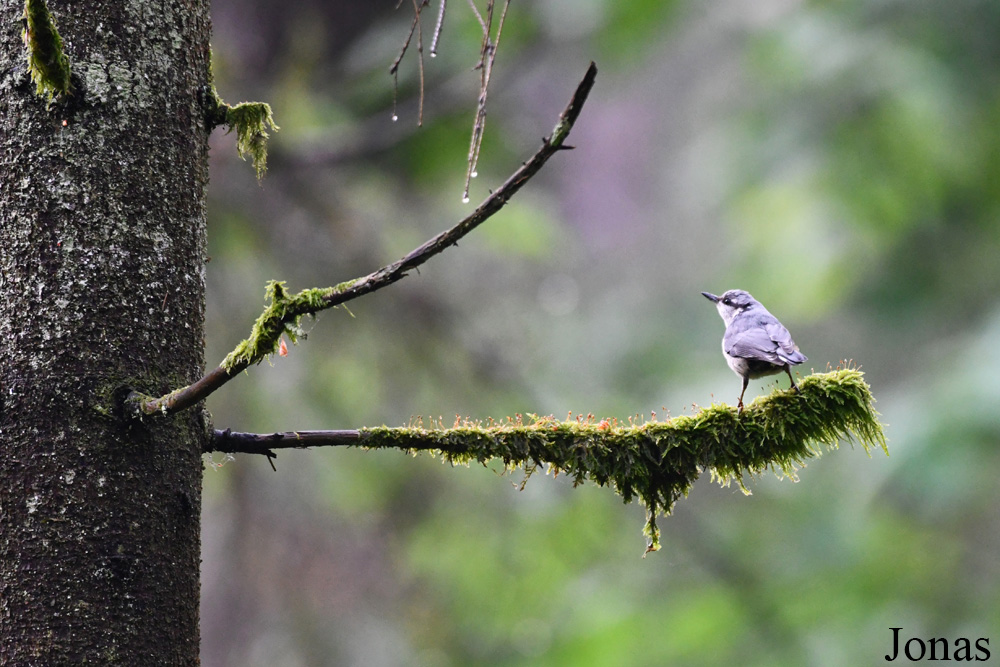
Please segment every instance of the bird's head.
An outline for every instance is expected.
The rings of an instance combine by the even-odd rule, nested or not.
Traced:
[[[706,292],[702,292],[703,296],[715,303],[717,310],[724,321],[727,327],[738,314],[759,303],[747,292],[743,290],[728,290],[719,296]]]

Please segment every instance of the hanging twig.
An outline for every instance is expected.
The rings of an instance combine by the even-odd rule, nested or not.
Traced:
[[[472,0],[468,0],[468,3],[481,26],[484,31],[487,30],[485,21],[484,20],[478,9]]]
[[[391,65],[389,71],[393,78],[393,106],[392,121],[398,121],[397,107],[398,91],[398,70],[411,41],[418,22],[418,14],[415,14],[407,36],[399,53]]]
[[[399,53],[391,65],[389,72],[394,75],[398,72],[398,69],[408,49],[419,20],[419,11],[414,16],[408,33]]]
[[[327,288],[308,289],[293,295],[287,294],[282,283],[273,282],[267,287],[270,304],[254,325],[250,337],[235,348],[220,365],[192,384],[160,397],[154,397],[136,392],[131,392],[125,405],[136,415],[170,414],[195,405],[251,365],[259,363],[277,349],[282,335],[287,334],[294,340],[299,331],[298,323],[301,318],[339,305],[397,282],[413,270],[460,239],[498,212],[515,193],[536,174],[555,153],[571,147],[564,144],[593,86],[597,71],[596,64],[591,64],[549,137],[544,139],[540,149],[468,216],[453,227],[432,238],[402,258],[366,276]]]
[[[432,40],[430,51],[430,56],[433,58],[437,56],[437,48],[444,22],[447,4],[447,0],[441,0],[440,4],[438,17]]]
[[[471,180],[478,175],[477,169],[485,126],[487,94],[493,67],[506,15],[510,0],[505,0],[501,13],[495,37],[492,37],[492,29],[494,9],[494,0],[488,1],[485,21],[470,0],[470,4],[474,9],[483,29],[483,38],[481,43],[480,60],[475,69],[479,69],[481,78],[480,89],[467,162],[467,171],[462,201],[468,203]]]
[[[423,51],[422,30],[422,24],[420,20],[420,15],[423,7],[428,5],[429,0],[424,0],[418,7],[417,0],[413,0],[413,4],[417,26],[417,41],[419,84],[418,126],[422,126],[425,91],[425,80]]]
[[[471,180],[478,176],[478,165],[485,128],[487,95],[500,40],[510,0],[505,0],[494,33],[495,0],[487,0],[485,15],[479,11],[474,0],[467,1],[481,28],[482,34],[479,63],[472,69],[480,71],[480,90],[477,102],[467,162],[467,168],[462,199],[467,204],[470,200]],[[415,32],[417,36],[418,66],[420,80],[418,125],[422,125],[425,96],[425,76],[423,56],[421,15],[423,8],[429,4],[429,0],[413,1],[414,16],[410,28],[399,54],[390,67],[390,73],[393,77],[393,121],[397,120],[398,82],[399,67],[412,41]],[[430,55],[435,58],[446,12],[446,0],[441,0],[437,21],[431,43]]]
[[[390,66],[389,72],[393,77],[393,110],[392,121],[398,120],[397,108],[398,88],[398,71],[401,63],[411,43],[415,31],[417,36],[418,65],[419,77],[419,101],[418,126],[422,125],[425,90],[425,83],[422,36],[422,24],[420,18],[423,8],[429,5],[429,0],[412,0],[414,15],[410,28],[399,53]],[[436,45],[440,23],[443,19],[443,8],[439,17],[439,24],[435,34],[434,45]],[[397,10],[401,5],[403,0],[399,0],[396,6]],[[434,46],[432,46],[432,56],[435,55]]]

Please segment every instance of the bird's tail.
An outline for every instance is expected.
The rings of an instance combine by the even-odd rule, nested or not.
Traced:
[[[792,353],[786,354],[781,351],[777,352],[779,357],[786,365],[798,365],[809,359],[796,349]]]

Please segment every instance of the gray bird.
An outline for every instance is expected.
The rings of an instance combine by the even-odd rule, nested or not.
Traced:
[[[793,379],[790,368],[807,360],[792,339],[787,329],[762,305],[744,290],[730,290],[719,296],[704,291],[702,295],[714,303],[727,328],[722,341],[723,352],[730,368],[744,380],[738,404],[738,413],[743,410],[743,398],[750,379],[755,379],[785,371],[790,379],[792,388],[799,390]]]

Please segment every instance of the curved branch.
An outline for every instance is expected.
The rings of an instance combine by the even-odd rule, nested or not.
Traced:
[[[572,148],[564,143],[577,118],[593,86],[597,71],[596,65],[592,62],[550,136],[543,139],[540,149],[468,216],[453,227],[432,238],[400,259],[366,276],[325,289],[307,289],[293,295],[287,294],[283,283],[273,282],[268,285],[267,293],[270,303],[254,325],[250,337],[234,349],[220,365],[192,384],[160,397],[154,397],[135,392],[130,393],[126,402],[127,409],[137,416],[173,413],[195,405],[251,365],[259,363],[276,350],[283,332],[295,339],[301,317],[334,307],[397,282],[429,259],[456,244],[463,237],[491,217],[559,151]]]
[[[657,516],[670,514],[676,501],[687,494],[693,482],[706,470],[723,485],[735,480],[745,492],[744,474],[754,475],[770,468],[792,477],[805,460],[845,440],[860,443],[867,453],[877,447],[889,454],[870,390],[858,368],[844,368],[803,378],[799,392],[779,389],[753,402],[741,414],[728,405],[713,405],[690,416],[681,416],[662,422],[625,423],[591,418],[561,421],[553,417],[521,416],[487,424],[458,420],[452,428],[383,427],[354,430],[253,434],[216,431],[207,451],[256,453],[275,458],[274,449],[320,446],[352,446],[434,452],[451,463],[485,462],[499,458],[507,468],[523,466],[528,473],[540,465],[570,475],[577,485],[588,479],[602,486],[611,486],[627,502],[636,497],[647,509],[648,550],[658,549]]]

